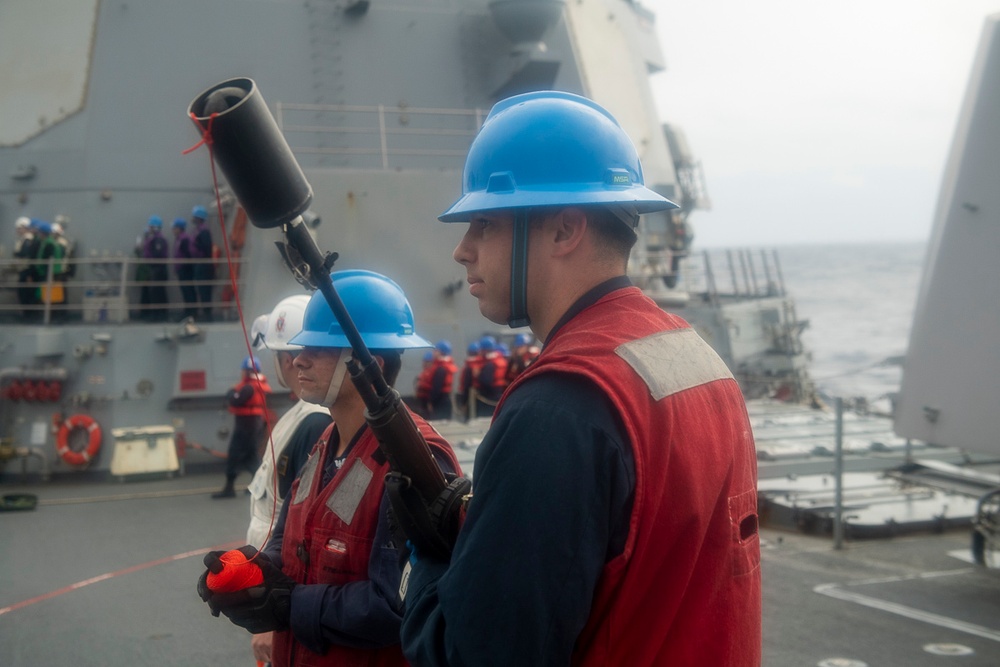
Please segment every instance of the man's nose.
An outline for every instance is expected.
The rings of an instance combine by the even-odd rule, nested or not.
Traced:
[[[458,263],[464,265],[471,263],[472,259],[471,248],[469,241],[469,234],[467,229],[466,233],[458,243],[453,252],[453,259]]]

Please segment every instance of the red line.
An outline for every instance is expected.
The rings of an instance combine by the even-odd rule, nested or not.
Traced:
[[[190,551],[132,566],[119,570],[103,574],[71,584],[62,588],[16,603],[12,605],[0,608],[1,615],[71,592],[89,585],[117,577],[190,557],[200,555],[215,550],[227,550],[241,546],[243,542],[232,542],[212,547]]]

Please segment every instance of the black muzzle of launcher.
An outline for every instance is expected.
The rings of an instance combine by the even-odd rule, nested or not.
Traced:
[[[312,199],[313,192],[264,101],[254,81],[247,78],[234,78],[220,83],[203,92],[189,105],[188,114],[211,143],[213,155],[235,195],[255,227],[270,228],[289,223],[306,211]]]

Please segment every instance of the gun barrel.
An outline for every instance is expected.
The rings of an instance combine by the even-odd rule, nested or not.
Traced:
[[[412,485],[429,506],[447,486],[447,481],[434,459],[430,449],[396,391],[392,389],[390,398],[379,412],[366,411],[366,418],[389,461],[391,469],[400,471],[410,478]]]

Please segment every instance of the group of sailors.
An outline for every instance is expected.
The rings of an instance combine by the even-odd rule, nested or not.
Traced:
[[[157,215],[150,216],[143,232],[135,241],[134,255],[139,261],[134,277],[140,292],[139,320],[164,321],[168,319],[168,285],[173,272],[183,300],[182,318],[192,317],[204,321],[211,321],[215,265],[218,255],[207,220],[207,210],[201,205],[193,207],[189,221],[179,216],[172,223],[172,241],[165,236],[163,219]],[[76,243],[65,234],[70,218],[60,213],[53,222],[22,216],[15,221],[16,239],[12,256],[17,261],[11,265],[18,278],[18,299],[25,320],[38,322],[44,319],[45,306],[52,306],[51,315],[55,321],[65,319],[68,313],[65,282],[76,274]]]
[[[42,310],[36,307],[44,303],[55,304],[65,304],[64,282],[75,273],[75,266],[66,260],[72,257],[75,245],[65,236],[65,227],[70,220],[65,216],[59,215],[54,223],[27,217],[20,217],[15,221],[16,239],[13,256],[18,261],[18,300],[22,308],[22,314],[29,322],[42,319]]]
[[[173,258],[173,268],[184,303],[183,316],[212,322],[212,297],[215,268],[214,262],[196,261],[191,260],[217,259],[210,227],[205,224],[208,211],[201,205],[192,208],[190,222],[181,217],[175,218],[171,226],[173,234],[172,248],[162,231],[163,221],[159,215],[151,215],[145,232],[136,240],[135,255],[152,262],[138,264],[136,271],[136,281],[141,284],[140,300],[141,308],[140,319],[151,321],[164,321],[168,318],[166,284],[169,279],[170,265],[166,260]]]
[[[531,334],[520,333],[514,338],[513,350],[492,336],[486,335],[468,345],[465,360],[460,372],[452,356],[452,344],[446,340],[437,341],[433,350],[425,355],[423,368],[416,381],[416,396],[422,415],[429,419],[449,419],[455,417],[465,420],[479,416],[488,416],[492,414],[499,399],[505,390],[540,354],[540,348]],[[454,380],[458,377],[457,391],[453,394]]]

